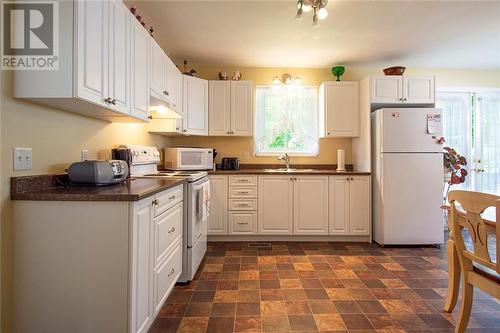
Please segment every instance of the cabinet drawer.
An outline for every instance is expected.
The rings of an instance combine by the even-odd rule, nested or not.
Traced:
[[[257,210],[257,199],[230,199],[229,202],[229,210]]]
[[[172,247],[177,238],[182,235],[183,219],[183,203],[181,202],[154,219],[154,231],[155,261],[154,266],[158,265],[167,254]]]
[[[229,186],[249,186],[247,185],[257,186],[257,176],[255,175],[230,175],[229,178]]]
[[[257,198],[257,187],[253,187],[249,186],[250,187],[244,186],[231,186],[229,190],[230,199],[231,198]]]
[[[180,239],[174,246],[173,250],[168,255],[160,265],[154,272],[153,284],[154,294],[154,316],[156,316],[173,288],[181,273],[182,267],[182,239]]]
[[[229,230],[230,234],[236,235],[240,235],[245,234],[252,235],[257,234],[257,211],[231,211],[229,214]]]
[[[174,188],[159,193],[155,195],[154,216],[156,217],[183,200],[183,184]]]

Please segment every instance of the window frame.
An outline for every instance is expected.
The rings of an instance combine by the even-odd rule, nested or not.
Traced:
[[[309,157],[313,158],[319,156],[319,109],[318,90],[318,86],[310,85],[300,85],[300,87],[309,89],[313,89],[315,91],[314,110],[315,114],[316,132],[314,136],[316,140],[316,146],[314,152],[298,152],[288,151],[284,149],[280,152],[263,152],[257,151],[257,145],[256,143],[259,138],[257,134],[258,127],[257,118],[257,109],[258,105],[257,100],[257,90],[260,88],[267,88],[267,89],[276,87],[276,85],[269,84],[271,85],[255,85],[255,99],[254,103],[255,107],[253,121],[253,148],[254,156],[261,157],[268,157],[279,156],[285,154],[285,153],[293,157]],[[286,87],[286,85],[280,85],[280,87]]]

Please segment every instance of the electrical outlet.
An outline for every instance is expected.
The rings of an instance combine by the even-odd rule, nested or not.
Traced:
[[[14,171],[29,170],[33,169],[32,168],[32,149],[30,148],[14,148],[13,151],[13,155]]]
[[[244,160],[249,160],[250,156],[250,153],[247,151],[245,151],[244,154]]]
[[[82,149],[81,152],[81,161],[85,161],[88,160],[88,150],[86,149]]]

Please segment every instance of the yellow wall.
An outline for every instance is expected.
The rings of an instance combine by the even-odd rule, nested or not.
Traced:
[[[89,149],[89,158],[104,158],[108,156],[109,149],[121,143],[146,144],[158,146],[181,145],[207,146],[217,148],[221,156],[234,156],[243,158],[243,151],[253,152],[253,142],[251,138],[200,138],[193,137],[169,139],[147,133],[145,124],[111,124],[70,113],[41,106],[12,98],[12,73],[3,71],[1,81],[1,98],[0,139],[2,160],[0,165],[1,177],[0,187],[1,191],[0,203],[2,212],[1,217],[0,242],[1,246],[1,326],[2,332],[10,332],[12,304],[11,288],[12,284],[12,230],[11,203],[9,199],[9,177],[14,176],[63,171],[70,163],[79,159],[81,148]],[[407,75],[436,75],[437,86],[490,86],[500,87],[500,71],[482,70],[408,70]],[[263,85],[270,84],[274,76],[286,73],[302,76],[304,84],[317,85],[325,80],[333,80],[329,69],[298,69],[236,68],[243,73],[243,79],[252,79],[255,85]],[[351,143],[349,139],[321,139],[320,144],[320,155],[315,158],[293,158],[292,162],[311,163],[336,163],[336,148],[346,148],[346,161],[351,162]],[[33,147],[33,170],[25,172],[12,172],[12,147]],[[380,73],[380,69],[358,68],[347,68],[343,80],[358,80],[367,75]],[[231,73],[235,68],[195,66],[202,78],[216,79],[218,71],[223,69]],[[274,157],[253,157],[246,163],[272,163],[276,161]]]
[[[197,76],[207,79],[218,79],[217,73],[222,70],[227,71],[230,77],[235,70],[242,71],[242,79],[252,80],[254,85],[271,85],[274,77],[286,73],[302,77],[303,85],[313,85],[317,86],[323,82],[333,79],[330,69],[280,68],[249,68],[218,66],[212,66],[190,65],[189,67],[197,70]],[[172,139],[172,146],[195,146],[216,148],[218,152],[217,163],[223,157],[239,157],[242,163],[277,163],[276,157],[253,156],[253,138],[249,137],[196,137],[180,137]],[[436,75],[436,86],[485,87],[500,87],[500,70],[477,70],[429,69],[410,69],[404,74],[413,75]],[[292,163],[323,163],[327,164],[336,163],[336,149],[346,149],[346,163],[352,163],[351,139],[338,139],[326,138],[319,141],[320,151],[318,157],[292,157]],[[382,74],[380,69],[360,67],[346,67],[346,73],[342,76],[342,80],[352,80],[357,81],[369,75]],[[244,152],[250,152],[249,160],[244,160]]]

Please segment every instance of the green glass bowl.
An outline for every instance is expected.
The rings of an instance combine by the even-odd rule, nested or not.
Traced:
[[[340,76],[342,76],[345,72],[345,67],[343,66],[334,66],[336,67],[332,67],[331,72],[332,70],[332,74],[338,79],[335,81],[340,81]]]

